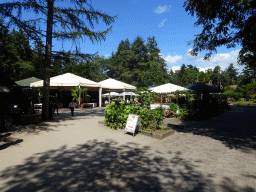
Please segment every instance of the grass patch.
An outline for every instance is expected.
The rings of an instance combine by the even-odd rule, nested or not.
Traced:
[[[235,101],[230,101],[229,103],[234,106],[241,107],[256,107],[256,103],[255,103],[252,101],[239,101],[233,102]]]

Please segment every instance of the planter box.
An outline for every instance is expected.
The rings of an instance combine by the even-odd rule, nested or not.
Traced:
[[[147,136],[161,140],[169,136],[174,134],[175,131],[173,130],[167,129],[161,133],[158,133],[162,131],[160,129],[158,132],[158,130],[154,132],[150,132],[148,131],[142,130],[141,134],[145,135],[146,136]]]
[[[15,122],[13,123],[18,124],[30,124],[39,123],[40,121],[40,116],[37,114],[29,114],[25,115],[22,115],[16,118],[15,117]]]
[[[103,121],[98,121],[98,124],[102,124],[106,125],[107,124]]]

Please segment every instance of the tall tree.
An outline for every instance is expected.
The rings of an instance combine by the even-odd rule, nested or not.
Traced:
[[[30,73],[34,71],[34,66],[32,62],[33,54],[33,52],[29,43],[29,38],[28,36],[24,34],[23,30],[20,27],[18,32],[13,29],[12,31],[9,35],[11,39],[12,46],[15,51],[16,61],[14,64],[16,65],[15,70],[15,77],[14,75],[15,80],[25,79],[26,78],[30,77],[32,73]]]
[[[35,42],[35,44],[33,48],[33,55],[32,62],[34,66],[34,76],[38,78],[43,79],[44,77],[44,71],[45,55],[45,49],[42,42]]]
[[[133,42],[131,46],[131,48],[134,54],[134,64],[133,62],[134,67],[134,71],[133,82],[137,84],[135,85],[141,87],[143,86],[143,80],[145,79],[146,71],[148,68],[149,67],[148,60],[147,48],[142,37],[138,36],[137,36]]]
[[[182,64],[182,65],[179,71],[178,72],[178,77],[180,78],[181,82],[181,86],[183,86],[187,85],[186,74],[187,68],[185,64]]]
[[[85,0],[73,0],[68,3],[62,3],[62,0],[24,0],[23,2],[15,1],[11,3],[0,3],[0,14],[4,17],[10,20],[9,24],[13,24],[23,29],[26,34],[34,40],[38,42],[40,41],[42,37],[46,38],[45,45],[45,55],[46,53],[45,61],[43,99],[43,113],[42,115],[43,119],[49,119],[49,99],[50,71],[51,58],[54,52],[52,52],[52,39],[55,38],[62,40],[72,40],[83,39],[83,37],[87,37],[94,43],[105,39],[106,34],[110,32],[112,26],[108,28],[104,31],[96,32],[90,30],[87,24],[88,21],[90,27],[94,28],[94,21],[98,24],[100,18],[108,26],[113,23],[116,16],[113,17],[96,10],[94,10],[90,3]],[[21,16],[24,11],[31,11],[36,14],[40,13],[46,17],[28,20],[22,20]],[[46,30],[43,30],[35,24],[43,20],[47,20],[47,25]],[[92,58],[93,54],[82,54],[78,51],[75,55],[81,56],[85,59]],[[59,1],[59,6],[53,5]],[[85,15],[86,19],[81,18]],[[17,13],[17,15],[13,14]]]
[[[239,75],[238,80],[238,84],[239,86],[244,85],[255,82],[256,76],[256,71],[255,69],[248,66],[246,66],[243,70],[241,75]]]
[[[233,63],[231,63],[226,70],[226,72],[228,75],[230,82],[229,80],[229,85],[234,85],[236,83],[237,79],[238,72],[237,72],[238,70],[234,67]]]
[[[154,36],[147,38],[147,44],[145,45],[144,41],[141,36],[137,36],[131,44],[129,39],[123,40],[119,43],[116,54],[113,52],[111,57],[108,60],[109,65],[108,66],[108,73],[107,71],[108,76],[134,85],[138,87],[144,87],[150,85],[157,85],[169,82],[169,76],[167,73],[166,64],[165,60],[161,57],[160,53],[160,49],[157,47],[157,43]]]
[[[0,28],[0,62],[0,69],[6,73],[14,80],[19,80],[25,78],[27,78],[34,69],[33,63],[32,62],[33,52],[30,46],[28,37],[24,34],[24,32],[20,29],[17,31],[13,29],[12,31],[8,31],[7,27],[5,26],[3,22],[2,21]]]
[[[148,53],[148,67],[149,65],[148,74],[148,81],[150,82],[146,82],[145,81],[144,86],[151,85],[160,85],[166,83],[168,83],[170,79],[169,80],[169,76],[167,73],[167,66],[166,62],[161,56],[160,50],[156,41],[155,36],[151,37],[148,37],[147,39],[147,43],[146,45]]]
[[[206,50],[210,51],[205,55],[205,58],[209,58],[212,53],[217,51],[217,47],[224,45],[228,48],[234,47],[238,44],[242,46],[242,49],[240,50],[239,59],[242,63],[250,66],[255,65],[256,57],[255,41],[256,31],[255,29],[256,25],[256,1],[252,0],[231,0],[227,1],[223,0],[218,0],[214,1],[208,0],[186,0],[184,3],[185,10],[191,14],[192,16],[197,15],[197,21],[194,26],[202,26],[203,28],[202,32],[192,41],[189,44],[193,43],[193,49],[191,53],[196,56],[199,51]]]

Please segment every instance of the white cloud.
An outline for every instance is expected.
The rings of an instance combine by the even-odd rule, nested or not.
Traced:
[[[104,57],[108,57],[112,55],[110,54],[105,54]]]
[[[164,57],[164,54],[160,53],[157,54],[162,58]]]
[[[177,55],[173,56],[168,55],[168,56],[164,58],[168,65],[169,64],[175,64],[180,62],[184,59],[183,58],[181,55]]]
[[[160,5],[153,11],[156,13],[160,14],[167,11],[167,7],[168,9],[167,5],[161,6]]]
[[[158,25],[160,27],[164,26],[164,22],[167,20],[165,19]]]
[[[199,72],[203,71],[201,72],[205,72],[209,69],[212,69],[213,71],[214,67],[207,67],[205,68],[201,67],[197,67],[199,70]]]
[[[179,66],[175,66],[171,67],[171,70],[175,73],[178,69],[179,71],[181,67]]]
[[[204,64],[210,64],[214,66],[218,65],[220,66],[222,70],[224,70],[232,63],[233,63],[235,67],[240,68],[238,65],[237,60],[238,55],[240,50],[234,50],[236,51],[232,51],[225,53],[220,53],[213,56],[211,56],[209,60],[204,60],[203,57],[200,57],[196,59],[196,62]]]

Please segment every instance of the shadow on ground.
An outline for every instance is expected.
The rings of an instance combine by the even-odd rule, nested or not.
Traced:
[[[46,121],[42,121],[36,124],[32,124],[18,125],[13,124],[11,117],[7,118],[6,123],[7,132],[0,133],[0,151],[18,143],[22,142],[22,139],[16,139],[12,138],[12,134],[17,133],[27,133],[38,134],[43,131],[57,131],[52,128],[52,127],[56,128],[62,126],[68,126],[73,125],[72,121],[75,121],[81,119],[89,119],[95,117],[95,116],[104,117],[104,114],[105,108],[95,108],[91,109],[78,110],[76,108],[73,116],[72,117],[69,109],[61,109],[59,110],[59,114],[58,116],[55,112],[53,119],[51,120]]]
[[[14,139],[10,137],[11,135],[11,133],[0,133],[0,150],[6,149],[7,148],[13,145],[15,145],[22,142],[24,140],[22,139]]]
[[[101,107],[103,108],[93,108],[79,109],[75,109],[74,112],[74,117],[92,116],[99,116],[104,117],[105,115],[105,107]],[[68,109],[61,109],[60,112],[60,116],[67,117],[72,117],[71,114],[70,110]]]
[[[27,159],[25,163],[23,164],[8,168],[0,173],[1,182],[0,191],[16,192],[17,191],[72,191],[180,191],[184,192],[189,191],[214,191],[218,188],[216,191],[229,191],[241,190],[249,192],[254,191],[251,187],[241,188],[235,184],[226,187],[226,183],[216,186],[211,175],[205,176],[201,173],[195,170],[196,166],[194,162],[185,160],[181,157],[181,153],[169,154],[172,157],[168,159],[162,155],[154,156],[150,151],[149,147],[140,148],[136,143],[127,143],[127,145],[119,146],[117,142],[110,140],[103,142],[94,140],[69,150],[65,145],[58,149],[39,153]],[[231,182],[230,178],[226,178]]]
[[[199,122],[190,126],[185,124],[185,128],[181,129],[177,127],[172,128],[179,132],[192,133],[196,135],[206,136],[218,140],[222,141],[226,146],[230,148],[241,149],[245,152],[251,149],[256,149],[256,108],[242,107],[233,107],[227,111],[223,114],[219,116],[206,121]]]

